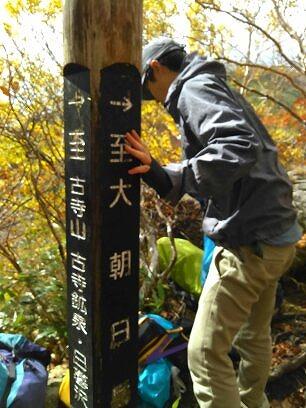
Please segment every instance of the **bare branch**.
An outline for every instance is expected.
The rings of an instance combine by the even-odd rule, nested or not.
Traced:
[[[298,43],[300,50],[301,54],[305,56],[305,52],[303,42],[303,38],[299,36],[295,30],[286,22],[281,12],[277,1],[276,0],[272,0],[278,20],[280,24],[287,34]]]
[[[251,26],[255,28],[260,32],[275,45],[279,53],[288,64],[304,75],[305,75],[305,71],[290,58],[286,55],[280,43],[274,37],[261,27],[253,21],[246,15],[240,11],[236,10],[229,11],[222,9],[222,8],[211,3],[207,3],[202,0],[195,0],[197,4],[199,4],[204,10],[206,9],[214,11],[223,13],[244,24]]]
[[[294,117],[298,122],[302,124],[303,127],[306,127],[306,124],[304,120],[295,112],[286,105],[280,101],[273,97],[267,94],[261,92],[253,88],[246,87],[235,79],[231,77],[232,82],[234,82],[237,86],[242,87],[248,91],[258,95],[272,101],[273,102],[284,109]]]
[[[161,219],[163,219],[166,224],[167,228],[167,234],[170,240],[171,252],[170,262],[169,263],[163,272],[159,274],[159,278],[160,278],[162,282],[166,282],[172,269],[176,262],[177,258],[177,252],[175,242],[172,231],[172,224],[169,219],[169,218],[164,215],[158,202],[155,202],[155,207]]]
[[[217,56],[216,60],[226,61],[227,62],[232,63],[238,66],[244,67],[248,67],[252,68],[257,69],[257,68],[275,74],[284,78],[294,87],[304,96],[306,96],[306,91],[302,88],[286,73],[275,68],[263,65],[257,63],[239,62],[228,57],[224,56]]]

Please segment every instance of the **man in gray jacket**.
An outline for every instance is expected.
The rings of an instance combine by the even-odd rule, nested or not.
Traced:
[[[135,131],[126,134],[126,151],[140,160],[140,165],[129,170],[129,174],[142,174],[144,180],[162,196],[174,204],[186,193],[207,204],[203,224],[203,232],[215,241],[216,245],[212,263],[200,300],[188,347],[188,362],[194,386],[194,391],[200,407],[221,408],[268,408],[269,404],[264,392],[271,361],[271,347],[270,324],[273,311],[277,281],[290,265],[295,255],[294,243],[301,237],[292,203],[292,190],[288,177],[278,161],[276,147],[252,108],[241,95],[230,89],[226,82],[226,74],[224,66],[218,62],[201,57],[196,54],[187,55],[182,46],[168,38],[158,38],[144,47],[142,81],[144,99],[153,99],[163,104],[180,128],[184,160],[180,163],[161,167],[154,159]],[[237,379],[228,354],[233,342],[241,357]]]

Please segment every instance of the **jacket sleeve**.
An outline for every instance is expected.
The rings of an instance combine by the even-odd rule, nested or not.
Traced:
[[[149,172],[143,174],[142,179],[151,187],[156,190],[157,193],[163,198],[172,190],[173,184],[170,178],[167,173],[161,165],[153,158]]]
[[[193,172],[187,172],[187,161],[183,161],[182,163],[172,163],[166,166],[162,166],[153,158],[150,171],[142,176],[142,178],[150,187],[154,188],[161,197],[175,205],[185,193],[187,193],[196,198],[200,198],[198,196],[197,187],[195,182],[190,180],[183,182],[186,175],[193,177]]]
[[[257,135],[252,127],[247,123],[243,109],[236,101],[224,82],[216,76],[206,74],[203,81],[204,75],[197,76],[186,82],[182,89],[178,102],[178,107],[181,117],[181,124],[186,134],[192,132],[199,140],[204,148],[182,166],[180,170],[183,184],[181,188],[186,191],[190,189],[197,190],[200,196],[205,198],[222,196],[231,189],[234,183],[248,173],[257,160],[257,156],[260,148]]]

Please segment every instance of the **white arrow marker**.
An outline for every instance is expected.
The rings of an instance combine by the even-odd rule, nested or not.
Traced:
[[[68,105],[71,105],[82,106],[85,100],[83,96],[80,93],[76,92],[75,91],[74,99],[69,101],[68,100]]]
[[[125,97],[124,96],[123,101],[110,101],[110,104],[114,106],[118,106],[123,107],[123,111],[125,112],[131,109],[133,105],[129,98]]]

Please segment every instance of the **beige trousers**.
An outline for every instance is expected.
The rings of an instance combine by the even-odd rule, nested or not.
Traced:
[[[188,347],[188,362],[193,382],[195,396],[201,408],[266,408],[270,406],[264,391],[269,373],[271,358],[271,347],[270,324],[274,306],[277,281],[292,263],[295,253],[294,245],[279,247],[262,244],[263,257],[257,257],[249,247],[240,247],[239,253],[234,253],[221,247],[216,247],[207,279],[200,298],[197,312]],[[237,378],[230,358],[228,354],[233,343],[242,358],[240,364]]]

